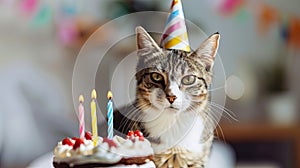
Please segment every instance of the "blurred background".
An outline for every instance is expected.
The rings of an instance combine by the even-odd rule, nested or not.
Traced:
[[[227,112],[224,116],[216,132],[217,139],[231,151],[231,159],[238,168],[300,168],[300,124],[299,120],[300,84],[300,0],[294,0],[197,0],[182,0],[186,18],[201,28],[208,35],[218,31],[222,35],[219,51],[226,73],[226,84],[224,88],[227,97],[226,106]],[[41,0],[0,0],[0,87],[0,162],[0,167],[11,168],[28,166],[34,159],[52,150],[58,141],[67,136],[78,136],[78,122],[73,103],[72,90],[72,74],[77,55],[81,47],[90,35],[99,27],[109,21],[125,14],[142,11],[169,11],[171,1],[147,0],[91,0],[87,2],[83,0],[63,0],[59,1]],[[115,56],[115,62],[122,59],[122,55],[126,55],[135,49],[134,36],[130,42],[120,42],[117,47],[108,54]],[[99,43],[104,42],[109,38],[112,31],[99,36]],[[98,74],[111,74],[110,69],[99,70]],[[105,96],[99,100],[100,107],[105,107]],[[98,83],[108,86],[107,80]],[[99,95],[105,95],[107,90],[103,90]]]

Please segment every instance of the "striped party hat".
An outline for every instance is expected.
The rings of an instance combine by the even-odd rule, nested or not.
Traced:
[[[173,0],[173,2],[171,8],[171,14],[170,14],[166,24],[165,29],[162,36],[161,43],[161,47],[165,48],[166,49],[176,49],[185,51],[190,52],[190,48],[185,20],[181,0]]]

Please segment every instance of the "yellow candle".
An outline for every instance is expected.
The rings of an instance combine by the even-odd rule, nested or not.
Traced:
[[[96,146],[98,141],[98,137],[97,124],[96,106],[96,102],[95,101],[97,97],[97,94],[95,88],[92,92],[91,97],[92,98],[91,105],[91,109],[92,125],[92,130],[93,138],[94,146]]]

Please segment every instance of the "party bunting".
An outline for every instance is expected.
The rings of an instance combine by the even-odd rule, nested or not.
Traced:
[[[46,25],[50,23],[52,19],[52,8],[51,10],[50,6],[46,5],[42,5],[35,16],[33,20],[33,25],[36,26],[42,26]]]
[[[289,23],[286,21],[285,21],[281,23],[280,31],[280,35],[284,42],[288,42],[289,32]]]
[[[292,17],[290,21],[289,27],[289,31],[288,42],[289,46],[293,48],[300,48],[300,19],[296,18],[297,17]]]
[[[68,20],[65,20],[60,23],[59,28],[59,33],[58,33],[60,41],[65,45],[72,45],[77,39],[79,32],[77,27],[77,23],[72,19]]]
[[[286,42],[289,47],[294,48],[300,48],[300,21],[299,17],[281,12],[277,9],[265,3],[259,1],[239,0],[220,0],[218,7],[219,12],[223,15],[230,15],[235,14],[237,21],[241,22],[247,18],[249,13],[256,17],[257,21],[257,29],[259,33],[264,35],[273,28],[276,28],[276,26],[280,26],[279,29],[279,34],[285,43]]]
[[[240,10],[241,10],[244,5],[245,1],[243,0],[225,0],[220,4],[219,9],[222,14],[228,15],[236,13]]]
[[[23,0],[20,5],[20,10],[25,14],[30,16],[34,14],[34,13],[37,9],[38,4],[38,0]]]
[[[271,26],[278,22],[279,18],[277,10],[267,5],[262,5],[261,8],[258,18],[258,28],[261,33],[266,33],[268,29],[269,30]]]
[[[237,15],[236,19],[239,23],[243,23],[244,22],[248,19],[249,15],[249,10],[248,12],[245,8],[241,8],[237,13]]]

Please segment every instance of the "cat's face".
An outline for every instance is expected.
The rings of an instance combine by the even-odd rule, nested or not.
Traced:
[[[137,40],[139,52],[138,53],[139,58],[136,77],[137,81],[137,100],[140,107],[148,116],[152,116],[154,117],[158,115],[157,113],[168,113],[168,115],[177,115],[181,113],[186,113],[199,110],[204,107],[208,99],[208,87],[211,82],[211,72],[214,59],[218,45],[219,34],[216,34],[207,39],[196,51],[191,53],[177,50],[166,50],[159,47],[145,30],[141,28],[137,28]]]
[[[200,67],[192,66],[196,64],[193,60],[188,58],[188,53],[180,51],[174,50],[164,50],[161,55],[161,59],[153,60],[153,62],[146,62],[146,67],[152,67],[147,69],[143,69],[139,72],[140,82],[138,85],[138,96],[144,103],[148,103],[153,108],[157,110],[163,110],[164,112],[177,114],[181,112],[186,112],[191,110],[200,104],[207,99],[208,95],[207,86],[207,78],[208,73],[206,73],[202,70],[204,65],[199,65]]]

